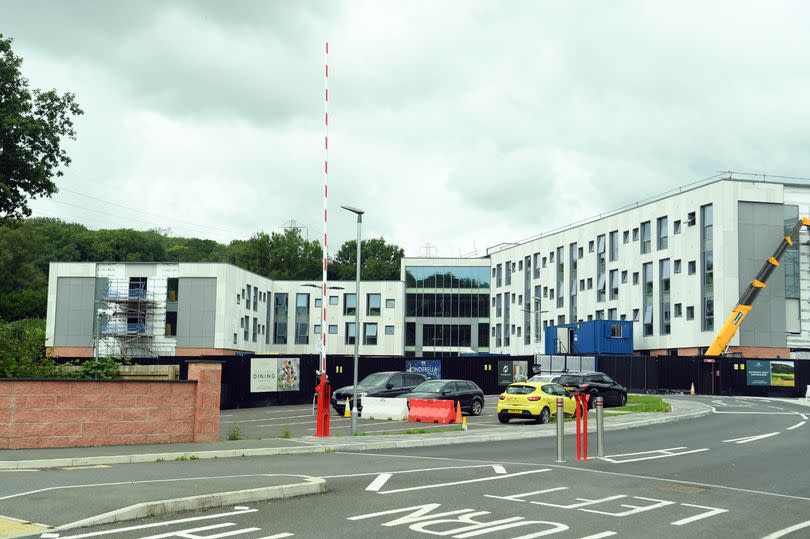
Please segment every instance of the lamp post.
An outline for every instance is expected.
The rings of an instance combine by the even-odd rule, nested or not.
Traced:
[[[358,381],[358,365],[359,347],[360,329],[359,324],[360,272],[361,250],[361,229],[363,210],[348,206],[342,206],[340,207],[357,215],[356,263],[356,295],[355,332],[354,362],[353,375],[353,392],[351,422],[351,434],[355,435],[357,431],[357,407],[358,391],[357,387]]]

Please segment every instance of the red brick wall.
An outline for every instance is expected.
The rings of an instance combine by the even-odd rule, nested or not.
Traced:
[[[219,382],[221,375],[221,365],[217,363],[189,363],[189,381],[172,382],[150,381],[110,381],[20,380],[8,379],[0,380],[0,449],[94,446],[204,441],[216,441],[219,434]]]

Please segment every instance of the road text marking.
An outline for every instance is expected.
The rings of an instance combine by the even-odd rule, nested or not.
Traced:
[[[505,479],[521,476],[546,472],[551,471],[548,467],[543,469],[526,471],[517,473],[466,480],[435,484],[397,489],[388,491],[380,492],[380,494],[388,494],[436,488],[487,481]]]
[[[366,491],[378,492],[392,476],[392,473],[381,473],[366,487]]]
[[[770,433],[759,435],[744,437],[735,439],[723,440],[723,442],[734,443],[740,444],[747,443],[763,439],[778,435],[781,432],[774,432]]]

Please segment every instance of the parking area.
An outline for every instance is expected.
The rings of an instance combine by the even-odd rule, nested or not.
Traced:
[[[220,417],[220,430],[222,439],[226,439],[237,428],[241,434],[249,438],[295,438],[315,435],[315,418],[312,405],[301,405],[277,406],[257,408],[223,410]],[[439,424],[413,423],[406,421],[380,421],[364,420],[360,417],[358,425],[358,432],[368,434],[394,433],[401,434],[416,430],[432,431],[455,430],[460,426],[454,424]],[[481,430],[499,427],[524,428],[540,426],[529,420],[513,419],[506,425],[500,425],[496,413],[497,395],[485,396],[485,405],[481,416],[464,415],[467,419],[469,430]],[[336,436],[350,436],[350,419],[339,415],[331,408],[331,435]]]

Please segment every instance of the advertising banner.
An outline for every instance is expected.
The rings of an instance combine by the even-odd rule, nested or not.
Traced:
[[[429,379],[441,379],[441,360],[405,360],[405,370],[410,372],[421,373]]]
[[[498,385],[508,385],[514,382],[522,382],[528,380],[528,361],[498,360]]]
[[[298,391],[300,383],[300,358],[262,358],[252,357],[250,368],[250,393],[288,391]]]
[[[771,361],[763,360],[746,360],[746,371],[747,385],[754,386],[795,387],[795,365],[794,361],[784,360],[775,360]]]

